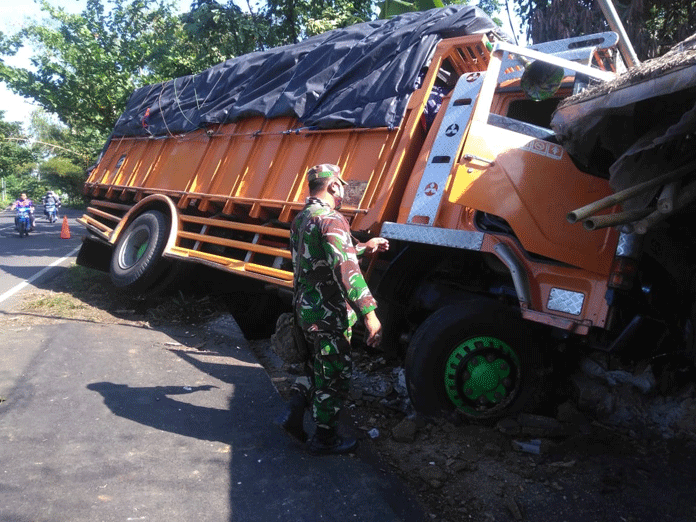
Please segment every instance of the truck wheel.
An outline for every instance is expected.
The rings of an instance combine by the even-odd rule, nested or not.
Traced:
[[[110,265],[110,276],[114,286],[143,293],[154,283],[159,279],[160,273],[165,267],[161,260],[161,256],[168,239],[168,226],[167,219],[163,213],[155,210],[144,213],[136,218],[127,228],[119,239],[113,252]]]
[[[456,410],[469,420],[492,420],[519,411],[534,394],[536,381],[533,377],[537,365],[533,363],[536,355],[528,340],[523,345],[524,333],[522,320],[508,308],[494,301],[483,299],[475,299],[460,304],[443,307],[426,319],[417,330],[408,348],[405,364],[406,379],[409,395],[416,411],[431,415]]]

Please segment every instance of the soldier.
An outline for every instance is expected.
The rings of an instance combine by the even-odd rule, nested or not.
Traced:
[[[307,175],[310,194],[303,209],[296,217],[291,228],[291,245],[294,270],[294,299],[295,319],[309,347],[310,363],[313,367],[313,383],[300,379],[293,385],[293,396],[279,422],[293,436],[303,441],[307,439],[302,424],[305,408],[312,399],[312,413],[317,427],[315,434],[309,442],[309,452],[315,455],[351,452],[357,445],[357,439],[339,436],[336,430],[344,396],[348,393],[352,371],[351,344],[352,326],[357,322],[357,313],[363,316],[366,328],[366,344],[376,346],[381,342],[382,328],[375,312],[377,305],[360,270],[357,255],[389,250],[389,242],[383,238],[375,238],[354,247],[348,221],[338,211],[344,198],[344,181],[339,167],[331,164],[320,164],[309,169]]]

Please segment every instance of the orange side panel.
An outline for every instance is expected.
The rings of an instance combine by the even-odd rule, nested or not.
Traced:
[[[143,182],[142,187],[146,189],[153,188],[177,191],[185,191],[192,175],[196,171],[207,148],[209,140],[202,130],[193,133],[167,140],[153,169]]]
[[[106,198],[112,198],[116,189],[141,196],[158,193],[199,200],[204,211],[209,200],[225,205],[225,212],[242,213],[252,218],[267,219],[268,212],[289,222],[295,209],[300,208],[308,193],[304,172],[312,165],[325,162],[340,164],[349,183],[348,197],[344,207],[348,216],[363,215],[374,203],[374,197],[387,182],[387,190],[394,179],[383,178],[394,154],[394,147],[402,133],[399,129],[342,129],[319,131],[304,130],[287,132],[296,126],[296,120],[285,118],[272,119],[250,118],[234,124],[223,125],[207,134],[203,130],[185,135],[161,139],[141,138],[125,138],[112,140],[102,161],[92,173],[86,184],[94,190],[107,189]]]

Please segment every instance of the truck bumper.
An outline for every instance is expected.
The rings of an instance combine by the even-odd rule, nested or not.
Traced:
[[[113,246],[107,242],[97,239],[92,236],[84,236],[81,248],[78,254],[76,261],[78,265],[106,272],[109,272]]]

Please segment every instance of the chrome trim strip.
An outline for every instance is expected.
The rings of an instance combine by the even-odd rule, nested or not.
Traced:
[[[385,222],[382,227],[380,235],[388,239],[400,240],[418,243],[480,251],[485,233],[468,231],[438,228],[429,226],[421,225],[402,224],[390,222]]]

